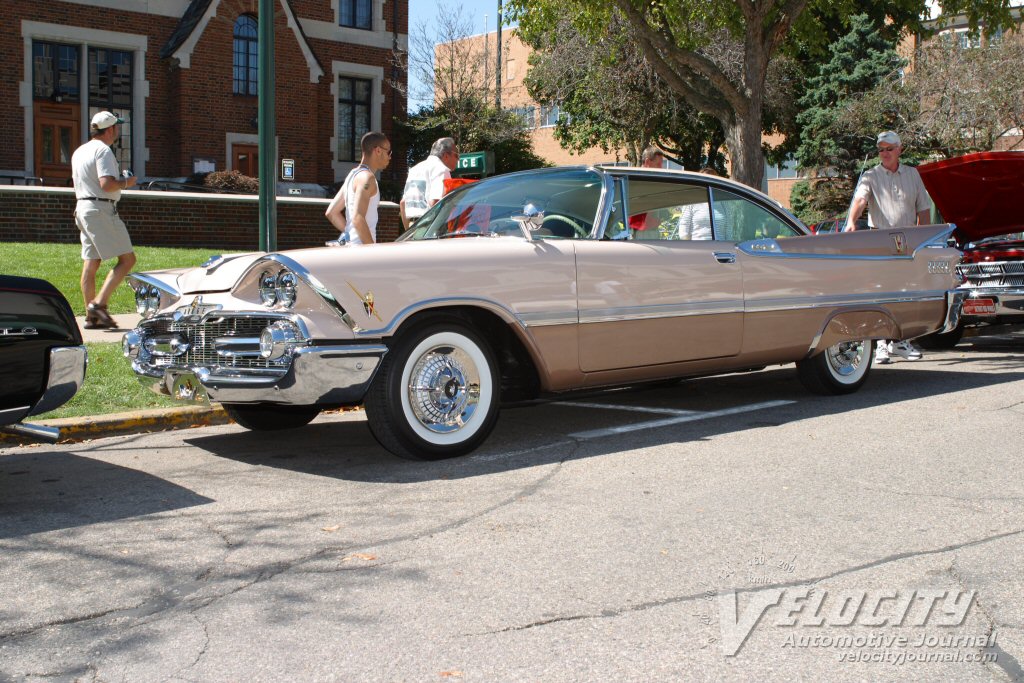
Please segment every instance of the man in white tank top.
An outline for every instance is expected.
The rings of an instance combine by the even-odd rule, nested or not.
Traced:
[[[379,132],[368,132],[361,138],[361,150],[362,156],[360,164],[350,172],[342,186],[326,210],[325,216],[342,234],[342,240],[348,245],[373,244],[376,240],[376,228],[378,220],[379,190],[375,174],[387,167],[391,159],[391,144],[386,136]]]

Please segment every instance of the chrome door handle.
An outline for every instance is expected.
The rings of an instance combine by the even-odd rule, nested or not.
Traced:
[[[735,263],[736,258],[734,253],[726,252],[714,252],[714,256],[716,260],[720,263],[726,264],[730,264]]]

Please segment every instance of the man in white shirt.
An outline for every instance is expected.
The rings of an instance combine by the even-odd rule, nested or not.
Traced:
[[[90,125],[91,139],[76,150],[71,158],[72,178],[76,196],[75,222],[81,233],[83,267],[80,284],[86,306],[86,328],[116,328],[117,324],[107,310],[108,301],[116,288],[135,265],[136,259],[127,229],[117,212],[117,203],[123,190],[134,186],[137,181],[128,171],[123,178],[111,147],[119,135],[119,124],[124,122],[109,111],[101,111],[93,117]],[[118,262],[107,275],[97,296],[95,279],[101,262],[116,257]]]
[[[404,229],[408,229],[411,223],[424,214],[428,209],[439,201],[444,193],[443,181],[452,177],[451,173],[458,165],[459,153],[454,138],[447,137],[436,140],[427,159],[411,167],[400,204],[400,214]]]
[[[902,144],[899,135],[893,131],[884,131],[877,136],[877,146],[881,160],[879,165],[864,172],[856,189],[844,231],[855,231],[855,223],[867,206],[870,226],[877,229],[885,229],[929,224],[931,200],[916,168],[900,164],[899,157],[902,151]],[[921,359],[922,353],[908,341],[891,342],[880,340],[875,349],[875,363],[886,364],[891,362],[890,354],[913,360]]]

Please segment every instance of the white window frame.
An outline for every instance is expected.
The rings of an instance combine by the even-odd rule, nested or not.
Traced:
[[[343,180],[351,170],[357,166],[358,162],[343,161],[338,158],[338,128],[340,116],[338,101],[338,80],[341,76],[371,80],[370,127],[370,131],[381,131],[383,98],[384,67],[337,61],[333,61],[331,66],[332,80],[330,88],[333,111],[332,133],[330,140],[334,178],[335,182]]]

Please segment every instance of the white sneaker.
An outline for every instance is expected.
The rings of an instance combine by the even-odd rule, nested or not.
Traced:
[[[891,342],[889,351],[893,355],[909,360],[918,360],[922,358],[922,353],[912,344],[909,341]]]
[[[888,344],[885,340],[877,341],[874,356],[874,360],[875,364],[887,364],[891,363],[891,360],[888,348]]]

